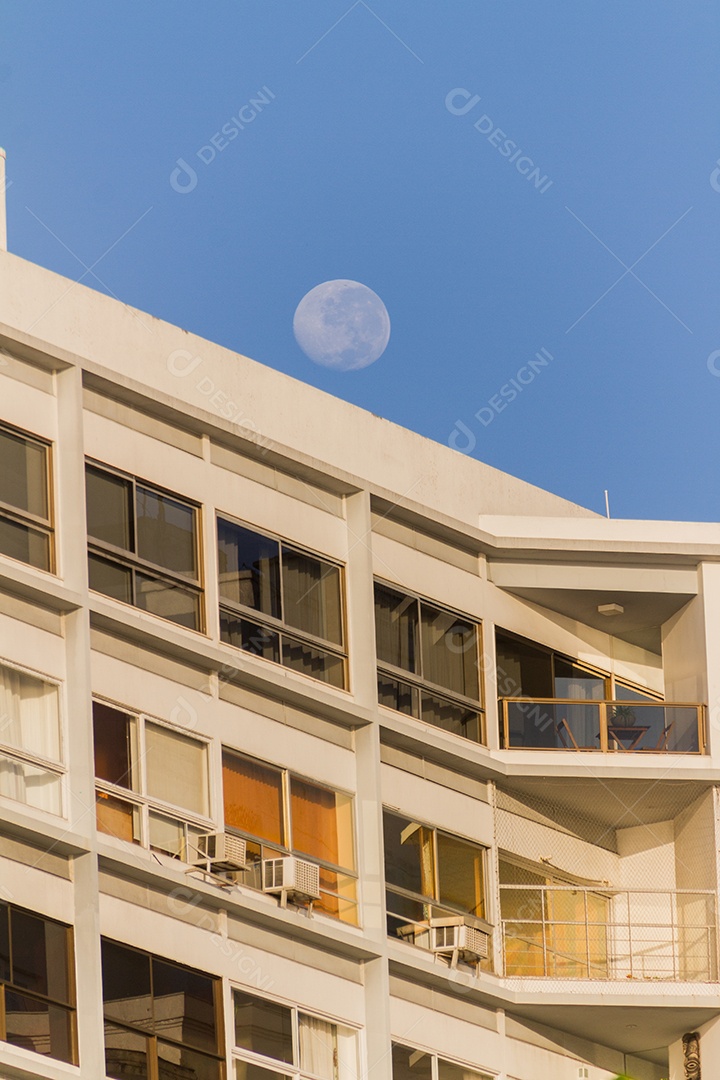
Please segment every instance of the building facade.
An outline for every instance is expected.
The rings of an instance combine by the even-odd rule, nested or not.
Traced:
[[[720,1059],[718,943],[718,779],[720,775],[720,525],[610,521],[6,253],[0,256],[0,1078],[238,1080],[608,1080],[622,1072],[638,1080],[683,1080],[696,1045],[707,1071]]]

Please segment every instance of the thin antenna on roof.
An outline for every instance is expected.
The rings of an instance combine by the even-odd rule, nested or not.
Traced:
[[[6,154],[4,149],[0,148],[0,250],[7,251],[7,235],[6,212]]]
[[[604,491],[606,511],[606,516],[609,520],[610,515],[608,489],[605,489]]]

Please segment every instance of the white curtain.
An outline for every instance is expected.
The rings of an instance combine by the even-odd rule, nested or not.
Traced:
[[[56,761],[60,761],[60,746],[58,692],[55,686],[27,674],[0,665],[0,744]],[[4,754],[0,754],[0,794],[54,813],[61,813],[60,778],[55,774],[16,760]]]
[[[301,1069],[325,1080],[338,1080],[338,1060],[337,1029],[336,1025],[322,1019],[300,1014],[299,1019],[300,1065]]]
[[[147,781],[147,795],[204,815],[208,814],[208,777],[205,745],[196,740],[148,722],[145,726],[145,758]]]

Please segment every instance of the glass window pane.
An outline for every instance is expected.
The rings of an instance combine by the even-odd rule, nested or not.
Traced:
[[[288,625],[342,646],[342,622],[340,568],[320,559],[283,547],[282,554],[282,569],[284,620]]]
[[[418,672],[418,605],[415,599],[376,584],[375,589],[375,614],[377,649],[378,659],[411,672]]]
[[[290,781],[292,846],[293,850],[309,855],[319,860],[354,869],[352,798],[313,784],[293,776]]]
[[[476,625],[454,614],[423,603],[421,607],[423,671],[424,679],[475,700],[479,700],[478,639],[478,629]]]
[[[93,554],[88,555],[89,586],[91,590],[125,603],[133,604],[133,587],[131,571],[122,567],[116,563],[99,557]]]
[[[293,1054],[291,1010],[281,1005],[255,997],[242,991],[234,991],[235,1042],[237,1047],[287,1063],[293,1064]]]
[[[223,519],[218,518],[219,591],[221,596],[231,601],[281,619],[279,564],[279,545],[277,541]]]
[[[493,1080],[488,1074],[479,1072],[458,1064],[440,1058],[438,1061],[438,1080]]]
[[[212,1057],[184,1047],[175,1046],[159,1041],[157,1045],[158,1063],[158,1080],[220,1080],[224,1075],[221,1062]]]
[[[15,986],[42,994],[60,1002],[69,1003],[68,954],[68,932],[65,926],[13,908],[10,912],[12,955],[12,980]]]
[[[277,633],[255,623],[236,617],[225,611],[221,610],[220,615],[220,632],[221,640],[235,647],[276,663],[280,663],[280,639]]]
[[[105,1049],[106,1075],[113,1080],[149,1080],[147,1042],[146,1037],[118,1026],[110,1022],[105,1022]]]
[[[6,989],[5,994],[6,1028],[6,1039],[10,1044],[67,1062],[73,1063],[72,1016],[70,1011],[59,1006],[49,1004]]]
[[[386,811],[383,815],[384,833],[385,871],[387,883],[431,898],[435,896],[434,877],[434,853],[433,830]]]
[[[552,657],[550,652],[497,631],[496,637],[496,658],[498,693],[499,697],[514,697],[549,698],[554,696]]]
[[[150,613],[191,629],[201,629],[200,611],[200,596],[196,591],[140,572],[136,572],[136,602],[137,607]]]
[[[137,554],[140,558],[192,579],[198,578],[196,552],[196,509],[178,500],[137,484],[136,491],[136,502]]]
[[[7,797],[53,814],[59,815],[63,814],[62,797],[62,780],[59,775],[47,769],[37,767],[0,753],[0,795]]]
[[[206,745],[192,738],[148,722],[145,726],[145,756],[147,783],[147,795],[207,816],[208,810],[208,783]]]
[[[167,1037],[198,1049],[216,1052],[218,1048],[218,1039],[215,1014],[214,980],[210,977],[184,967],[152,957],[152,978],[155,1028]]]
[[[348,875],[320,866],[320,887],[321,895],[320,900],[314,902],[314,910],[321,911],[326,914],[352,925],[358,925],[357,884],[356,879]]]
[[[30,752],[55,761],[60,761],[60,736],[58,687],[32,675],[0,665],[0,743]]]
[[[393,1044],[392,1051],[392,1080],[432,1080],[432,1059],[430,1055],[406,1046],[398,1044]]]
[[[126,801],[111,796],[105,792],[96,792],[96,823],[98,831],[117,838],[127,842],[140,842],[140,811],[138,807]]]
[[[181,821],[150,811],[149,816],[149,845],[152,850],[159,851],[180,859],[185,853],[185,828]]]
[[[51,541],[48,534],[7,518],[0,516],[0,553],[9,557],[43,570],[51,570]]]
[[[289,1076],[263,1067],[249,1061],[237,1060],[235,1063],[235,1080],[290,1080]]]
[[[130,552],[134,550],[131,501],[132,497],[132,486],[130,481],[95,467],[88,465],[86,471],[87,524],[89,537],[112,545],[123,550]]]
[[[378,700],[380,704],[388,708],[414,716],[419,716],[419,691],[409,684],[394,679],[378,672]]]
[[[554,696],[560,698],[603,700],[605,696],[605,679],[561,657],[554,656]]]
[[[425,722],[473,741],[480,742],[482,733],[480,714],[474,710],[423,691],[421,695],[421,719]]]
[[[48,501],[47,448],[26,438],[6,430],[0,429],[0,501],[44,519],[48,518]]]
[[[102,962],[103,996],[105,1016],[118,1022],[131,1024],[150,1030],[152,1018],[152,1006],[150,972],[150,957],[146,954],[127,948],[113,942],[102,940]]]
[[[282,642],[282,662],[286,666],[318,680],[340,688],[344,688],[345,682],[345,665],[343,659],[326,652],[283,635]]]
[[[439,899],[441,903],[447,903],[478,917],[484,917],[483,850],[476,845],[440,832],[437,836],[439,889]]]
[[[128,714],[100,702],[93,702],[94,759],[95,763],[95,777],[131,790],[137,790],[137,779],[134,775],[132,745],[134,741],[134,723]]]
[[[300,1069],[325,1080],[334,1080],[337,1075],[338,1050],[336,1025],[316,1017],[312,1017],[301,1013],[298,1018],[299,1024],[299,1043]]]
[[[278,845],[284,845],[282,774],[279,770],[267,767],[255,761],[224,752],[223,765],[224,820],[226,825]]]

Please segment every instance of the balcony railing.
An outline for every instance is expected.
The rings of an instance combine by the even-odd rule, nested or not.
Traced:
[[[501,727],[504,748],[579,750],[611,752],[704,753],[704,706],[694,703],[671,703],[636,701],[630,703],[607,700],[594,700],[500,697]]]
[[[596,891],[574,886],[500,885],[505,976],[562,979],[630,980],[718,983],[718,945],[716,897],[713,891]]]

